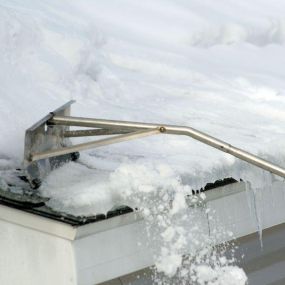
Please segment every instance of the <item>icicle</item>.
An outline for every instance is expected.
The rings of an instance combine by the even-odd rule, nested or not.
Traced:
[[[282,191],[283,195],[284,203],[285,201],[285,191]],[[284,186],[285,184],[285,177],[283,180]]]

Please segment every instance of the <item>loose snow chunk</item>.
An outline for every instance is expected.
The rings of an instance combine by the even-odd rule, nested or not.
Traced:
[[[182,256],[178,254],[174,254],[170,253],[167,255],[162,255],[158,261],[155,264],[158,271],[158,272],[162,272],[168,276],[173,276],[176,272],[177,270],[180,266],[182,262]]]
[[[195,268],[195,270],[197,275],[197,279],[200,285],[245,285],[247,280],[247,278],[243,270],[240,268],[236,266],[227,266],[219,268],[211,268],[210,266],[206,265],[200,265]]]
[[[171,214],[175,214],[180,211],[186,208],[187,206],[185,199],[185,194],[180,192],[178,193],[176,193],[175,196],[172,206]]]

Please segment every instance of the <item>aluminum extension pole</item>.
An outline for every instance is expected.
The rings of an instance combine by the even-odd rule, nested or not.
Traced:
[[[169,125],[159,124],[153,124],[122,121],[111,120],[95,119],[75,117],[55,116],[48,122],[58,125],[79,126],[100,128],[111,129],[122,129],[124,130],[129,129],[134,130],[159,128],[162,133],[171,134],[182,135],[186,135],[191,137],[203,143],[211,146],[219,150],[230,154],[240,159],[284,178],[285,178],[285,169],[278,166],[257,156],[245,151],[235,147],[225,142],[208,135],[193,128],[189,127]]]

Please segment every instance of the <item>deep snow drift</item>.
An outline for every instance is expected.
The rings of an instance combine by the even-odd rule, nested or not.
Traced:
[[[77,104],[73,106],[73,115],[100,118],[165,123],[191,126],[234,145],[284,164],[285,83],[284,78],[284,51],[285,37],[284,4],[281,0],[267,1],[263,0],[237,1],[220,0],[215,2],[208,0],[145,1],[141,2],[126,0],[100,1],[51,0],[41,1],[0,0],[0,170],[5,170],[19,166],[23,155],[24,131],[47,113],[71,99],[77,99]],[[82,154],[79,164],[71,163],[56,171],[44,182],[41,192],[52,198],[50,204],[63,210],[80,214],[90,214],[107,210],[121,199],[120,192],[116,193],[112,176],[120,174],[122,184],[149,179],[150,192],[158,186],[161,175],[167,175],[162,188],[172,185],[174,176],[179,185],[197,189],[206,182],[229,175],[241,178],[257,180],[256,170],[240,164],[232,157],[188,138],[176,136],[157,136],[89,151]],[[141,176],[137,179],[132,176],[137,168]],[[135,184],[132,189],[146,190]],[[163,172],[169,166],[174,172]],[[130,165],[129,172],[120,172]]]

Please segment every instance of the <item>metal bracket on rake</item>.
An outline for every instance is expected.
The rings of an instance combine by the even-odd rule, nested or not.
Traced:
[[[185,135],[217,149],[230,154],[240,159],[277,175],[285,178],[285,169],[271,163],[257,156],[235,147],[229,144],[190,127],[170,125],[133,122],[90,118],[74,117],[70,116],[70,105],[76,101],[71,101],[49,114],[26,131],[25,142],[24,166],[28,180],[33,188],[38,188],[42,180],[50,171],[64,163],[71,160],[76,160],[79,156],[79,151],[98,147],[153,135],[158,134],[164,134]],[[75,137],[84,137],[86,136],[112,136],[106,138],[89,142],[73,145],[70,138]],[[86,127],[90,129],[70,130],[70,126],[77,127]]]

